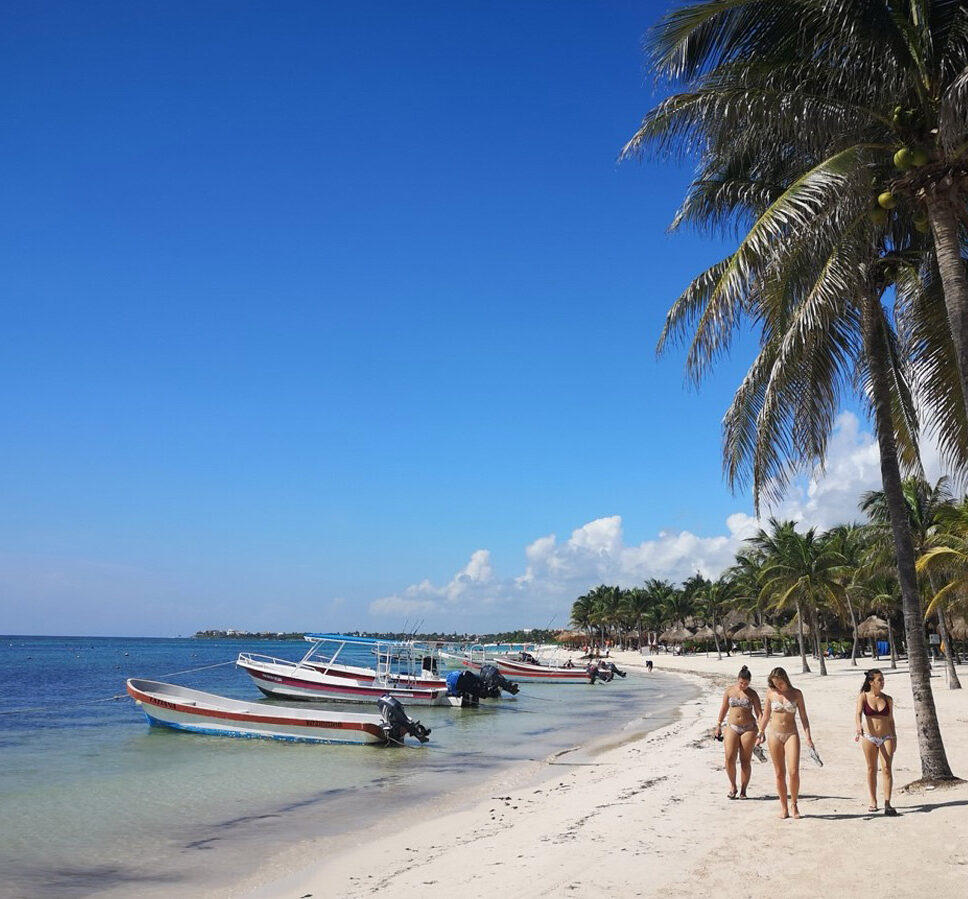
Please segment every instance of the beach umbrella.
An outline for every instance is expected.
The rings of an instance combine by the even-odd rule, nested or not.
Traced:
[[[672,630],[669,638],[669,642],[677,643],[681,643],[691,639],[693,635],[691,631],[683,627],[679,626]]]
[[[888,636],[888,623],[875,615],[871,615],[859,624],[857,628],[858,637],[865,639],[881,639]]]
[[[786,625],[780,629],[780,634],[795,637],[798,635],[798,627],[797,618],[796,616]],[[810,626],[804,621],[803,630],[804,636],[808,636],[810,633]]]
[[[731,634],[732,640],[743,641],[748,641],[757,637],[757,628],[752,625],[747,625]]]
[[[659,643],[665,643],[674,642],[673,637],[675,630],[673,627],[662,632],[657,638]]]
[[[692,635],[691,639],[697,641],[711,640],[715,639],[716,633],[707,625],[700,628]]]
[[[779,636],[779,631],[773,626],[767,623],[755,628],[755,637],[758,639],[774,638]]]

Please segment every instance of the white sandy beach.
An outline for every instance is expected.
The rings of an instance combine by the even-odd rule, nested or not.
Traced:
[[[854,702],[870,660],[829,662],[830,676],[799,675],[799,657],[732,656],[719,661],[712,655],[654,656],[657,670],[678,672],[702,685],[701,697],[680,708],[680,719],[635,741],[592,755],[564,755],[551,765],[517,767],[470,800],[450,797],[427,809],[422,821],[412,816],[377,821],[371,830],[342,840],[309,841],[267,861],[251,878],[220,895],[253,899],[301,899],[326,896],[359,897],[386,891],[434,898],[486,890],[517,898],[554,896],[707,896],[715,892],[747,897],[839,896],[874,890],[898,897],[919,893],[943,897],[968,895],[968,782],[941,789],[904,792],[899,788],[920,778],[910,686],[904,662],[891,672],[888,659],[877,664],[887,673],[887,692],[895,698],[899,745],[895,761],[895,806],[902,817],[868,814],[864,764],[853,734]],[[779,820],[771,765],[754,762],[749,801],[728,801],[721,746],[710,737],[722,692],[744,661],[753,670],[753,686],[763,697],[767,672],[779,663],[804,692],[814,738],[826,765],[820,769],[803,757],[800,820]],[[933,686],[949,759],[954,773],[968,779],[968,690],[948,691],[942,666],[935,666]],[[643,656],[619,652],[615,658],[621,667],[644,668]],[[576,744],[594,735],[594,722],[584,722]],[[968,688],[968,665],[958,669]]]

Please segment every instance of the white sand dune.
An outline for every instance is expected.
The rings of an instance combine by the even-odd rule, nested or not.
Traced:
[[[909,677],[903,662],[895,673],[884,661],[888,693],[894,696],[899,742],[895,763],[895,805],[901,817],[868,814],[864,762],[854,736],[853,711],[866,660],[857,669],[840,660],[829,663],[830,676],[799,675],[800,658],[732,656],[718,661],[714,655],[655,656],[656,670],[678,672],[701,685],[701,697],[681,707],[679,719],[635,741],[594,754],[567,754],[550,763],[517,768],[468,796],[445,797],[415,814],[377,822],[372,829],[340,840],[309,841],[267,861],[253,877],[223,895],[261,899],[371,896],[384,891],[424,897],[476,896],[483,890],[515,898],[567,896],[685,896],[788,897],[843,896],[880,892],[897,897],[919,894],[947,897],[968,895],[968,784],[902,793],[899,788],[920,778]],[[763,697],[767,671],[782,664],[804,693],[814,738],[826,765],[820,770],[803,757],[800,820],[779,820],[771,765],[754,762],[749,801],[728,801],[721,746],[710,737],[722,692],[744,661],[753,670],[753,686]],[[942,667],[936,667],[933,686],[949,760],[955,773],[968,779],[968,690],[948,691]],[[617,653],[619,666],[640,669],[645,661],[639,654]],[[587,731],[575,733],[578,744],[594,732],[594,722],[586,722]],[[959,671],[968,688],[968,666]]]

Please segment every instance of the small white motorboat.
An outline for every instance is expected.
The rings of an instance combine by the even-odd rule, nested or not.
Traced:
[[[235,664],[249,675],[259,690],[268,696],[290,700],[321,700],[351,702],[369,702],[386,694],[411,704],[462,707],[466,701],[449,693],[445,681],[436,677],[425,678],[422,670],[407,664],[401,666],[401,649],[411,645],[402,642],[333,634],[310,634],[305,637],[313,645],[298,662],[247,652],[240,653]],[[337,660],[345,646],[362,646],[377,649],[377,665],[375,669],[347,665]],[[404,659],[413,658],[412,646],[404,655]]]
[[[577,666],[570,662],[560,663],[555,660],[547,662],[541,660],[531,652],[524,650],[510,654],[497,654],[491,655],[482,650],[471,651],[463,661],[464,666],[478,672],[487,664],[495,665],[502,675],[520,683],[566,683],[585,684],[594,682],[591,672],[584,666]]]
[[[398,700],[384,695],[378,702],[380,714],[346,713],[302,706],[298,708],[237,700],[172,684],[142,679],[127,679],[127,692],[142,708],[149,724],[204,734],[304,742],[353,744],[402,743],[407,733],[421,742],[427,741],[430,730],[409,718]]]

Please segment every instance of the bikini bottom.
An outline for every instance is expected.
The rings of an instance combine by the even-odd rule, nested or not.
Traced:
[[[865,733],[861,735],[867,740],[877,747],[881,747],[886,741],[895,739],[893,735],[887,735],[883,737],[879,737]]]
[[[751,732],[756,732],[758,728],[757,724],[739,725],[730,723],[726,725],[731,728],[736,734],[741,735]]]
[[[770,730],[770,735],[776,739],[779,743],[784,744],[793,736],[798,736],[798,731],[788,732],[779,732],[774,730]]]

